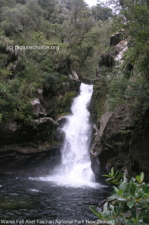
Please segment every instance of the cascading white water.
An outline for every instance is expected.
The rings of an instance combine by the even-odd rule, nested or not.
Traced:
[[[90,114],[89,113],[87,107],[90,101],[91,95],[92,95],[93,87],[92,85],[87,85],[82,83],[80,87],[80,95],[74,99],[71,110],[72,110],[72,115],[68,116],[67,118],[67,122],[63,128],[62,130],[63,130],[65,134],[65,138],[64,143],[62,150],[62,160],[61,171],[63,175],[72,180],[77,182],[80,181],[90,181],[93,177],[93,175],[90,164],[89,149],[90,142],[91,136],[91,125],[89,119]]]
[[[45,180],[52,181],[58,184],[62,185],[75,186],[80,186],[84,185],[89,186],[94,186],[94,175],[91,169],[91,165],[89,151],[92,129],[89,118],[90,114],[87,108],[90,102],[93,90],[93,85],[88,85],[82,83],[80,87],[80,95],[74,99],[71,109],[72,115],[67,116],[67,121],[62,130],[65,134],[64,143],[62,149],[62,164],[56,168],[52,175],[48,176]],[[40,178],[44,180],[44,178]]]

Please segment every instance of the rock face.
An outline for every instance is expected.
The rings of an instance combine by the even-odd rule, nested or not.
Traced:
[[[92,166],[95,173],[99,176],[102,174],[105,174],[113,167],[117,169],[121,169],[123,171],[127,170],[131,176],[135,173],[139,174],[143,171],[146,176],[146,180],[149,180],[149,125],[149,119],[148,114],[144,115],[144,119],[138,128],[133,112],[133,109],[129,106],[123,105],[111,113],[111,112],[103,114],[100,121],[100,127],[95,137],[91,150],[91,154],[92,158],[96,157],[91,161],[96,165]],[[97,171],[97,156],[100,163]]]
[[[79,81],[79,78],[77,74],[74,70],[71,69],[72,74],[69,75],[69,78],[73,80]]]
[[[131,104],[129,102],[122,105],[116,107],[113,111],[109,112],[107,109],[106,95],[107,97],[108,89],[104,81],[106,75],[104,73],[102,76],[102,66],[107,67],[114,66],[116,60],[121,62],[122,56],[124,52],[128,48],[128,44],[126,40],[121,40],[117,44],[118,39],[114,41],[113,36],[111,40],[111,45],[115,44],[111,52],[103,55],[100,60],[99,63],[100,76],[96,78],[94,86],[94,91],[92,99],[90,108],[92,119],[94,123],[94,129],[92,145],[90,150],[92,162],[92,168],[98,180],[102,181],[103,179],[102,175],[108,173],[112,167],[119,169],[123,171],[128,171],[128,174],[134,176],[139,173],[144,172],[146,181],[149,181],[149,109],[147,109],[145,113],[141,112],[139,119],[136,112],[136,108]],[[107,81],[110,82],[110,76]]]
[[[51,118],[47,117],[43,117],[45,118],[40,118],[33,121],[35,126],[29,125],[25,125],[22,123],[15,122],[11,123],[5,123],[0,124],[0,134],[1,138],[0,147],[0,173],[21,171],[21,173],[24,173],[40,175],[44,175],[48,174],[50,169],[52,170],[56,164],[57,165],[61,160],[60,147],[60,142],[58,145],[58,140],[55,134],[57,131],[58,123]],[[57,139],[57,145],[54,143]],[[53,140],[50,138],[53,137]]]
[[[112,43],[111,45],[115,45],[113,43],[117,43],[116,44],[111,51],[112,52],[108,52],[102,55],[101,56],[101,57],[98,64],[99,64],[99,70],[100,72],[100,68],[104,66],[107,67],[114,67],[115,65],[115,63],[116,61],[123,62],[121,61],[125,51],[128,50],[128,44],[127,40],[121,40],[120,38],[118,39],[113,39]],[[112,38],[112,37],[114,38],[115,36],[110,37]],[[117,34],[118,36],[119,38],[119,34]]]
[[[22,123],[17,122],[9,123],[4,123],[0,124],[0,131],[1,129],[0,135],[2,139],[1,138],[0,147],[0,151],[5,151],[12,150],[26,153],[27,152],[34,152],[41,151],[47,149],[49,149],[52,144],[52,142],[56,141],[55,134],[56,131],[58,126],[58,123],[51,118],[47,117],[43,117],[45,118],[41,118],[34,120],[33,119],[33,124],[29,125],[25,125]],[[53,141],[52,139],[53,136]]]
[[[113,112],[107,112],[103,114],[100,120],[100,127],[95,142],[94,140],[95,145],[93,149],[93,151],[94,155],[98,156],[100,163],[100,169],[101,173],[106,173],[106,171],[110,171],[110,167],[114,167],[118,169],[125,169],[125,167],[130,170],[130,167],[129,148],[132,138],[134,127],[135,127],[134,122],[131,118],[129,109],[124,105],[120,107],[120,108]]]
[[[44,150],[46,151],[31,153],[29,150],[29,153],[23,153],[15,151],[12,151],[0,152],[0,165],[1,163],[0,169],[0,173],[8,173],[12,174],[15,173],[31,175],[38,175],[42,176],[49,175],[50,173],[55,167],[57,165],[61,162],[61,155],[60,148],[55,146],[56,147],[53,147],[49,150]]]
[[[123,56],[124,52],[128,50],[128,44],[127,40],[123,40],[119,42],[115,47],[115,53],[116,57],[115,60],[117,61],[121,61],[121,60]]]
[[[137,128],[136,128],[131,142],[130,151],[131,166],[132,170],[137,172],[138,173],[142,172],[142,170],[145,174],[145,177],[148,182],[149,180],[149,109],[147,109],[145,113],[142,117],[140,122],[139,125],[137,123]]]

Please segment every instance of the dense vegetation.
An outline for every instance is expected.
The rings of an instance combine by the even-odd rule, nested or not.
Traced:
[[[110,36],[113,31],[112,24],[112,10],[108,8],[104,8],[100,4],[92,8],[87,7],[83,0],[64,0],[62,1],[56,0],[0,0],[0,47],[1,51],[0,56],[0,121],[17,120],[29,120],[37,116],[33,114],[32,106],[29,102],[37,96],[37,89],[43,89],[44,93],[51,103],[53,109],[48,112],[50,116],[55,118],[57,115],[63,113],[63,109],[58,110],[57,105],[68,107],[67,102],[74,97],[74,92],[68,96],[69,87],[67,85],[70,79],[69,76],[74,69],[79,75],[79,77],[94,77],[99,55],[103,50],[107,44]],[[48,46],[49,49],[35,49],[19,50],[14,46]]]
[[[128,104],[135,108],[134,109],[138,111],[138,117],[145,113],[149,106],[148,102],[149,98],[149,85],[148,75],[149,65],[149,24],[149,8],[148,1],[129,1],[131,0],[123,1],[114,0],[112,1],[106,1],[114,4],[115,9],[119,8],[119,12],[116,17],[114,21],[114,25],[116,29],[121,35],[121,40],[127,40],[128,44],[128,50],[124,54],[121,62],[115,61],[115,51],[116,51],[114,46],[107,46],[102,53],[103,54],[108,57],[109,54],[113,61],[113,63],[111,66],[107,65],[102,65],[99,60],[100,74],[100,79],[96,82],[95,91],[94,95],[100,97],[101,101],[95,103],[96,110],[98,113],[99,118],[105,110],[105,106],[107,111],[112,111],[116,108],[123,104]]]

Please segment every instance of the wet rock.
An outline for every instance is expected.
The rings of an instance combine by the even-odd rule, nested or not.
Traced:
[[[46,110],[45,109],[41,104],[39,98],[37,98],[33,100],[32,99],[31,104],[33,107],[34,114],[39,115],[37,116],[41,115],[44,116],[42,115],[46,115]]]
[[[115,47],[115,51],[114,49],[116,57],[115,58],[116,61],[120,61],[122,58],[124,54],[124,52],[128,50],[128,44],[127,40],[124,40],[120,41]]]
[[[118,44],[122,39],[121,38],[121,34],[119,33],[114,34],[112,37],[111,35],[110,42],[110,46],[114,46]]]
[[[60,125],[50,117],[44,117],[37,119],[33,120],[35,124],[39,124],[39,125],[44,123],[51,122],[55,125]]]
[[[72,70],[72,74],[75,79],[78,80],[79,80],[79,78],[77,74],[74,70]]]
[[[135,126],[134,122],[132,119],[132,113],[130,108],[124,105],[115,110],[112,114],[111,112],[107,112],[103,114],[100,120],[100,125],[98,133],[98,135],[95,139],[93,143],[95,158],[98,154],[98,158],[100,163],[100,167],[99,171],[102,171],[102,173],[106,173],[106,171],[109,171],[111,167],[114,167],[118,169],[122,169],[122,168],[126,167],[130,170],[130,166],[129,149],[132,138]]]
[[[60,164],[61,160],[61,156],[60,147],[62,146],[52,146],[50,150],[40,151],[32,153],[31,152],[27,153],[23,153],[15,151],[12,151],[0,152],[0,173],[6,173],[15,174],[15,173],[31,175],[43,175],[41,176],[49,175],[50,171],[52,171],[56,166]]]
[[[80,81],[79,80],[79,78],[77,73],[73,70],[71,70],[71,74],[69,74],[69,78],[72,80]]]
[[[44,150],[52,144],[52,142],[57,140],[56,137],[57,130],[58,126],[58,123],[51,118],[49,117],[44,117],[32,121],[32,124],[24,124],[23,122],[19,122],[15,121],[10,123],[1,123],[0,126],[0,134],[1,138],[0,145],[0,151],[2,151],[13,150],[22,152],[27,151],[24,149],[27,149],[32,152],[40,150]]]
[[[136,121],[136,116],[132,107],[127,105],[123,105],[119,107],[111,113],[107,112],[101,116],[100,123],[93,142],[91,150],[92,166],[95,175],[101,179],[101,174],[105,174],[110,171],[111,168],[119,169],[123,171],[128,171],[128,174],[134,176],[139,173],[144,172],[146,181],[149,181],[149,120],[149,108],[143,116],[139,124]],[[98,159],[100,163],[97,163],[97,159]]]
[[[9,124],[8,125],[8,129],[11,131],[15,132],[18,128],[17,122],[15,121]]]
[[[49,174],[49,170],[51,171],[57,163],[59,163],[61,159],[60,152],[60,147],[61,149],[60,143],[58,140],[58,123],[49,117],[44,117],[32,121],[32,124],[25,124],[22,122],[15,121],[10,123],[0,123],[0,134],[1,138],[0,145],[0,173],[8,172],[12,173],[14,171],[15,173],[19,171],[24,174],[28,173],[30,174],[34,173],[35,174],[45,175]]]
[[[66,123],[67,119],[67,115],[65,115],[60,117],[55,121],[58,123],[59,127],[64,127],[62,126]]]
[[[109,120],[111,117],[112,116],[112,112],[105,112],[107,113],[103,114],[100,120],[100,125],[99,136],[102,137],[105,129]]]

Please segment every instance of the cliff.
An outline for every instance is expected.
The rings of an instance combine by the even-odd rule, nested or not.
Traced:
[[[135,65],[127,65],[127,72],[123,73],[122,68],[126,67],[125,62],[124,52],[128,50],[129,45],[127,40],[120,40],[117,33],[114,40],[114,36],[111,38],[110,43],[114,43],[110,52],[106,52],[101,57],[99,61],[99,66],[98,75],[95,80],[94,89],[94,95],[93,93],[90,109],[94,126],[93,142],[92,143],[91,149],[92,167],[98,179],[103,179],[102,175],[107,173],[112,167],[123,171],[127,171],[130,176],[135,174],[139,174],[142,170],[145,174],[146,180],[149,180],[149,125],[149,118],[148,114],[149,110],[148,106],[144,104],[144,101],[139,99],[138,95],[134,97],[130,96],[134,92],[133,85],[135,86],[139,76],[135,70]],[[125,76],[129,74],[129,76]]]

